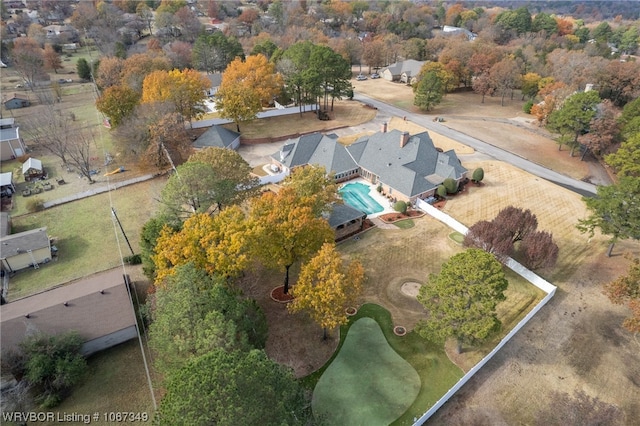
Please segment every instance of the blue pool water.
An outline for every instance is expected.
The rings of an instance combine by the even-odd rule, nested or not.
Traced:
[[[370,187],[361,183],[348,183],[342,187],[339,191],[345,203],[355,208],[368,214],[368,215],[381,212],[383,211],[383,207],[378,203],[369,195]]]

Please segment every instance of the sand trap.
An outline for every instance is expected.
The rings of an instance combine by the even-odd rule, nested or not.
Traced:
[[[401,287],[401,291],[405,294],[411,297],[417,297],[419,290],[422,285],[423,284],[421,284],[417,282],[410,281],[403,283]]]

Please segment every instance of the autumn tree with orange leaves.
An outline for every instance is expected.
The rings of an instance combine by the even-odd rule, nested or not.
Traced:
[[[328,339],[327,330],[347,323],[346,309],[355,303],[361,291],[365,276],[363,267],[359,261],[355,260],[347,264],[341,259],[340,254],[336,249],[335,243],[325,243],[314,257],[302,267],[298,280],[292,291],[294,299],[286,308],[292,313],[304,311],[319,325],[323,328],[323,340]]]
[[[255,118],[264,105],[269,105],[280,92],[283,85],[283,77],[275,71],[275,65],[269,62],[263,54],[248,56],[245,61],[238,57],[228,65],[223,75],[221,85],[216,95],[216,104],[222,118],[232,119],[236,124],[239,133],[239,123]]]
[[[636,333],[640,332],[640,258],[634,258],[626,275],[621,276],[606,285],[604,289],[604,294],[609,298],[612,303],[622,305],[626,304],[631,310],[631,316],[624,320],[623,325],[627,330]]]
[[[227,278],[238,276],[248,266],[249,258],[247,253],[248,223],[242,210],[236,206],[230,206],[214,216],[204,213],[195,214],[186,220],[181,230],[176,232],[167,226],[161,231],[156,243],[155,254],[151,256],[156,268],[156,284],[162,283],[166,277],[173,274],[176,267],[192,262],[196,268],[205,270],[211,275],[216,275]]]
[[[146,76],[143,82],[142,95],[142,103],[165,102],[173,104],[176,110],[185,120],[190,121],[203,115],[205,111],[203,103],[206,97],[205,90],[209,88],[211,84],[209,80],[198,72],[192,69],[184,69],[186,70],[159,71],[152,72]]]

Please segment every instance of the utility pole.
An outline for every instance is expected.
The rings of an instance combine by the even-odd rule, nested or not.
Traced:
[[[118,217],[117,216],[115,209],[112,207],[111,208],[112,214],[118,224],[125,239],[132,254],[133,255],[135,255],[131,245]]]

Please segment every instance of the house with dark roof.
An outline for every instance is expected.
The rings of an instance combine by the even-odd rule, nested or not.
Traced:
[[[397,62],[381,70],[379,73],[383,78],[389,81],[399,81],[405,83],[413,83],[425,62],[409,59],[401,62]]]
[[[128,289],[120,268],[115,268],[77,281],[59,286],[40,293],[4,304],[0,308],[0,343],[3,351],[17,348],[20,342],[33,332],[54,335],[75,330],[84,341],[81,353],[88,355],[137,337],[136,320]]]
[[[212,126],[193,142],[193,148],[200,149],[210,147],[216,147],[237,150],[240,144],[240,133],[226,129],[221,126],[215,125]]]
[[[4,101],[4,105],[7,110],[17,109],[27,107],[31,105],[29,99],[21,95],[14,93],[13,95]]]
[[[392,130],[378,132],[369,136],[363,136],[354,143],[346,147],[339,143],[336,138],[317,133],[300,137],[285,144],[280,151],[272,155],[272,161],[286,171],[309,164],[319,165],[334,173],[337,182],[361,177],[381,187],[381,190],[398,200],[414,202],[417,198],[424,199],[434,195],[438,187],[445,179],[450,178],[459,183],[467,178],[468,171],[462,164],[453,150],[443,152],[435,147],[427,131],[412,136],[407,132]]]
[[[318,165],[323,167],[329,172],[333,172],[337,182],[349,180],[358,176],[359,169],[358,165],[347,151],[344,145],[337,142],[337,136],[333,134],[329,135],[325,135],[320,133],[312,133],[289,141],[282,147],[280,151],[272,155],[275,164],[287,174],[296,167],[312,164]]]

